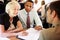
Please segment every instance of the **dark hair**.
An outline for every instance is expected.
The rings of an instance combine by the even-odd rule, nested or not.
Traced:
[[[27,0],[24,4],[26,4],[28,2],[35,3],[31,0]]]
[[[49,7],[51,11],[55,10],[56,13],[59,19],[60,19],[60,1],[54,1],[56,2],[51,2],[49,6]]]
[[[41,5],[44,5],[45,3],[45,1],[43,1],[42,0]]]

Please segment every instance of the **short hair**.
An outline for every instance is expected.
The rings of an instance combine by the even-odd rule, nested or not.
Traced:
[[[59,19],[60,19],[60,1],[53,1],[55,2],[51,2],[49,6],[49,7],[51,11],[55,10],[56,13]]]
[[[9,2],[6,6],[5,11],[7,14],[9,10],[15,7],[13,6],[17,6],[16,5],[20,8],[19,9],[21,8],[20,4],[16,1],[12,1],[14,2]]]
[[[43,1],[42,0],[41,5],[45,5],[45,1]]]
[[[35,3],[31,0],[27,0],[24,4],[26,4],[28,2]]]

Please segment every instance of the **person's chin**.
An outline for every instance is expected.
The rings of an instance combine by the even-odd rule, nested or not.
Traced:
[[[15,15],[11,16],[13,17],[17,16]]]

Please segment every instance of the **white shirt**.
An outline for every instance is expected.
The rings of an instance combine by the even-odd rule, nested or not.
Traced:
[[[37,11],[41,6],[41,2],[44,0],[38,0],[38,3],[36,4],[34,3],[34,9]],[[47,4],[51,2],[53,0],[45,0],[45,4]],[[31,0],[34,2],[35,0]]]
[[[39,17],[37,12],[33,10],[32,9],[29,13],[30,19],[30,27],[33,27],[34,23],[34,19],[35,20],[36,26],[41,26],[42,28],[42,23]],[[27,25],[26,23],[27,17],[27,13],[24,8],[22,11],[21,9],[18,13],[18,16],[20,20],[20,22],[21,20],[23,24],[22,24],[25,29]]]
[[[38,1],[37,5],[35,2],[34,5],[34,9],[37,11],[41,6],[41,1],[43,0],[38,0]],[[36,0],[32,0],[34,1]]]
[[[42,5],[42,8],[40,9],[41,13],[41,17],[43,21],[44,20],[46,16],[45,9],[45,5]]]

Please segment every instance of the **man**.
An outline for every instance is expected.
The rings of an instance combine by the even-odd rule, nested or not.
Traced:
[[[30,21],[30,27],[29,27],[30,28],[30,27],[34,27],[34,22],[36,25],[35,25],[35,29],[38,30],[42,29],[42,23],[39,17],[37,12],[33,10],[33,1],[30,0],[30,1],[26,1],[24,5],[25,8],[23,10],[19,11],[18,16],[21,22],[21,21],[24,28],[27,28],[28,25],[29,25],[29,23],[27,23],[27,18],[28,18],[28,16],[27,15],[29,14],[29,18],[31,19],[29,21]],[[27,24],[28,24],[28,25]]]
[[[52,23],[54,26],[54,28],[45,29],[40,32],[40,35],[39,40],[60,40],[60,1],[56,1],[51,3],[50,4],[47,10],[47,22]]]

